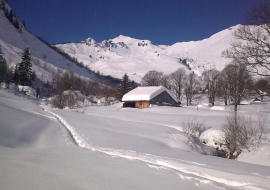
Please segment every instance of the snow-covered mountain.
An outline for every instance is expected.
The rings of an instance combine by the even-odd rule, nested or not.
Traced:
[[[205,69],[214,68],[219,70],[223,69],[228,61],[224,58],[221,57],[221,52],[229,47],[232,38],[232,32],[238,27],[236,26],[217,33],[209,38],[200,41],[180,42],[174,44],[170,46],[162,45],[154,45],[148,40],[141,40],[121,35],[113,39],[102,41],[101,43],[97,43],[93,38],[89,38],[78,43],[73,43],[57,44],[56,46],[72,56],[76,57],[80,61],[89,66],[92,70],[99,71],[104,74],[120,78],[126,73],[130,76],[131,79],[140,82],[142,77],[150,70],[155,70],[164,72],[165,74],[169,74],[179,68],[184,68],[188,69],[187,65],[196,73],[200,75]]]

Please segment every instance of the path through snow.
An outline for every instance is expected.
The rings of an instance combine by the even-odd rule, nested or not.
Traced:
[[[205,184],[218,188],[220,187],[224,187],[227,189],[266,189],[269,187],[246,181],[239,178],[239,174],[227,173],[222,171],[218,171],[213,168],[209,167],[204,168],[205,164],[178,159],[158,156],[153,155],[131,150],[120,150],[109,148],[96,147],[88,143],[87,140],[78,133],[73,126],[70,125],[64,118],[57,114],[49,110],[44,107],[44,111],[54,115],[57,120],[63,124],[70,133],[75,142],[79,147],[84,148],[89,150],[103,153],[109,155],[113,157],[124,158],[130,160],[137,160],[147,164],[149,167],[170,172],[178,176],[182,179],[193,181],[196,185]],[[262,176],[259,174],[254,173],[252,178],[260,178],[259,181],[263,180],[265,184],[270,184],[269,176]],[[170,126],[162,124],[162,126],[173,128],[182,131],[179,127]],[[92,116],[101,117],[106,117],[98,115],[92,114]],[[156,123],[148,123],[151,124],[161,125]],[[124,120],[126,121],[135,122],[130,120]],[[135,121],[137,122],[142,122],[140,121]],[[253,180],[256,181],[257,179]]]

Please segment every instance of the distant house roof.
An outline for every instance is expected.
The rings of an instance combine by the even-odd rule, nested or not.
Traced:
[[[165,91],[177,102],[179,101],[168,89],[162,86],[147,86],[143,87],[138,87],[129,92],[123,96],[122,101],[149,101],[164,91]]]

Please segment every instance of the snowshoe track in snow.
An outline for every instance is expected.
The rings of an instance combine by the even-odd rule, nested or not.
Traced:
[[[230,179],[227,179],[206,174],[207,173],[200,172],[198,167],[202,167],[204,164],[197,163],[184,160],[170,158],[157,156],[153,155],[130,150],[119,150],[108,148],[103,148],[95,147],[87,143],[82,136],[78,134],[74,128],[63,118],[57,114],[49,110],[45,109],[43,110],[47,112],[55,116],[55,117],[69,132],[71,137],[74,141],[79,147],[109,155],[113,157],[122,158],[132,160],[140,161],[146,164],[150,167],[156,169],[161,170],[172,173],[176,175],[183,180],[188,180],[193,182],[197,185],[201,185],[203,184],[212,186],[218,189],[257,189],[264,190],[268,189],[259,187],[255,184],[250,183],[245,181],[237,181],[237,174],[227,174],[224,172],[220,172],[222,176],[230,176]]]

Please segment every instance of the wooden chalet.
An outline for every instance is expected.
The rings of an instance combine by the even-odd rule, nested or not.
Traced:
[[[179,100],[166,88],[161,86],[146,86],[144,87],[138,87],[129,92],[123,96],[122,101],[124,102],[123,107],[145,108],[149,107],[151,103],[152,104],[161,105],[175,106],[180,104]]]

